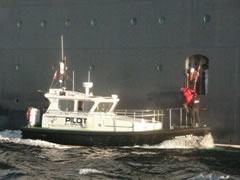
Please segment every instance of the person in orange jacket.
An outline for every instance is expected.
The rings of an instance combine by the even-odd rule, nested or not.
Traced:
[[[195,92],[195,90],[193,89],[185,88],[181,88],[180,91],[181,91],[184,98],[184,104],[183,104],[187,112],[189,112],[190,107],[190,103],[192,102]]]
[[[182,93],[184,99],[184,103],[183,105],[185,109],[189,120],[190,120],[188,125],[193,126],[193,117],[192,119],[193,115],[192,117],[194,111],[193,110],[193,103],[194,97],[196,93],[194,89],[186,88],[181,88],[181,90],[180,90]]]

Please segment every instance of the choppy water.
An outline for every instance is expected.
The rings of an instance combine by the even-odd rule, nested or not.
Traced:
[[[170,141],[166,141],[158,145],[152,146],[122,147],[110,148],[88,147],[72,147],[60,145],[38,140],[25,140],[21,139],[21,131],[6,131],[0,132],[0,179],[105,179],[141,179],[145,180],[150,179],[160,179],[180,180],[184,179],[193,180],[209,180],[232,179],[240,179],[240,150],[234,150],[214,147],[212,136],[208,135],[204,137],[194,137],[196,136],[181,137]]]

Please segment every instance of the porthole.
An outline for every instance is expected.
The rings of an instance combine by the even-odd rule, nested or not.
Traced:
[[[91,27],[92,26],[96,26],[97,21],[95,20],[97,19],[92,19],[90,22]]]
[[[132,26],[133,25],[136,25],[137,23],[137,18],[135,17],[133,17],[130,22]]]
[[[163,66],[164,65],[160,64],[156,66],[157,71],[161,72],[163,68]]]
[[[45,28],[47,23],[46,20],[42,20],[40,24],[41,28]]]
[[[20,101],[20,99],[19,98],[15,98],[15,103],[19,103]]]
[[[203,18],[203,22],[205,23],[209,23],[211,18],[210,15],[206,14]]]
[[[71,19],[67,19],[65,22],[65,26],[68,27],[71,25]]]
[[[22,27],[22,23],[23,24],[21,20],[20,20],[16,23],[16,27],[19,29],[23,28]]]
[[[20,65],[18,64],[16,64],[15,68],[17,72],[20,68]]]
[[[166,23],[166,19],[165,16],[162,16],[158,19],[158,23],[161,24],[165,24]]]

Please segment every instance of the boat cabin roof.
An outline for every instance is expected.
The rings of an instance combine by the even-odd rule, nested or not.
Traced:
[[[58,89],[50,89],[48,93],[45,94],[45,97],[49,99],[63,99],[80,100],[87,100],[94,101],[111,102],[118,102],[119,100],[118,96],[117,95],[113,95],[108,97],[109,96],[95,96],[91,95],[87,96],[87,95],[83,93],[78,91],[74,91]]]
[[[51,102],[49,108],[48,106],[48,111],[54,111],[77,112],[81,111],[86,112],[113,112],[119,100],[116,94],[111,97],[95,96],[89,95],[76,91],[72,91],[60,89],[50,89],[48,93],[45,94],[45,97]]]

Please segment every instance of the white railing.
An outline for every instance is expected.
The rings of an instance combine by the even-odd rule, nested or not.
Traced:
[[[117,110],[115,113],[116,115],[123,116],[135,119],[142,119],[151,121],[155,120],[156,121],[161,121],[162,123],[163,119],[163,110],[124,110],[120,109],[122,110]]]
[[[180,127],[180,128],[189,126],[188,125],[188,116],[185,109],[183,108],[168,108],[170,109],[150,110],[127,110],[121,109],[116,111],[112,113],[105,113],[93,112],[89,113],[83,112],[69,112],[51,111],[47,111],[47,113],[51,113],[52,114],[53,112],[61,116],[71,115],[78,116],[87,116],[91,114],[92,115],[100,115],[100,116],[104,115],[105,118],[109,117],[114,116],[114,121],[118,119],[119,117],[119,120],[127,120],[132,119],[132,122],[140,121],[140,120],[144,119],[145,122],[153,122],[151,123],[158,122],[162,122],[165,129],[171,129],[175,127]]]
[[[175,127],[183,128],[184,127],[188,127],[188,114],[187,114],[185,109],[183,108],[167,108],[169,109],[153,110],[119,110],[115,113],[118,115],[129,117],[133,118],[134,120],[137,119],[143,119],[147,120],[152,121],[152,119],[157,120],[155,121],[160,121],[164,124],[164,128],[168,129],[172,129]]]
[[[168,108],[170,109],[165,109],[164,112],[164,118],[165,118],[164,120],[165,122],[168,121],[168,128],[171,129],[174,127],[186,127],[190,126],[188,124],[188,114],[185,109],[186,108]]]

